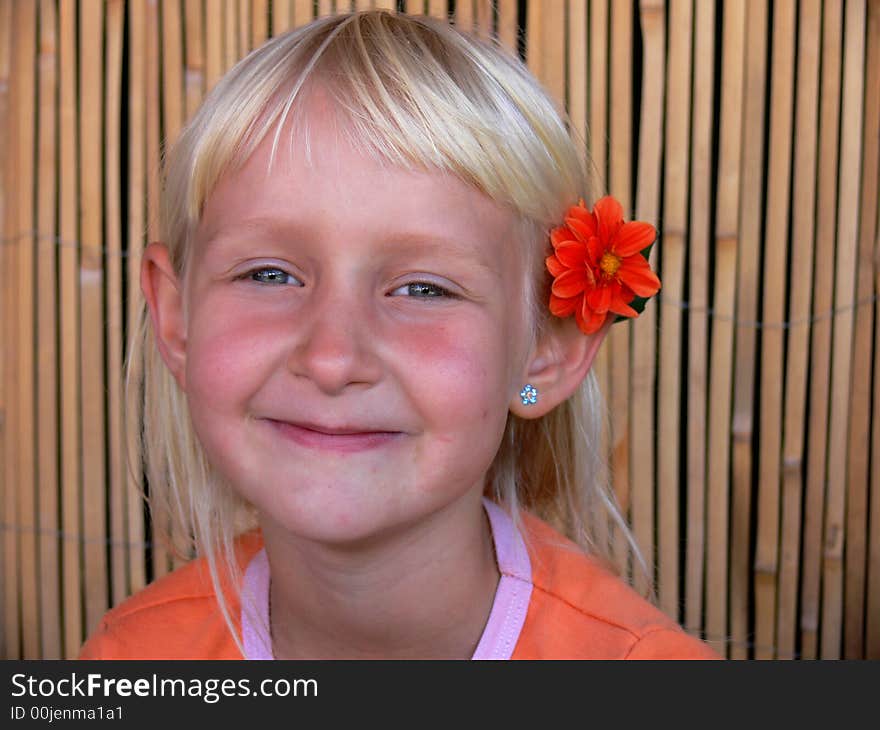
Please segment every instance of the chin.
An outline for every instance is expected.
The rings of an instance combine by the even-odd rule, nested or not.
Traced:
[[[341,549],[352,548],[362,548],[400,530],[402,525],[389,514],[387,508],[371,509],[366,505],[352,507],[356,502],[347,501],[343,504],[332,504],[295,499],[292,504],[274,505],[270,509],[260,510],[260,523],[264,530],[271,530],[280,536],[285,534],[297,541],[305,541]]]

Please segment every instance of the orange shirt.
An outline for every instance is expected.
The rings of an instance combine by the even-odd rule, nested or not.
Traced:
[[[684,633],[673,621],[547,525],[529,514],[522,514],[522,528],[531,568],[531,590],[526,615],[512,654],[512,659],[710,659],[719,657],[705,643]],[[219,610],[204,559],[198,559],[160,579],[107,613],[98,629],[81,649],[81,659],[242,659]],[[241,537],[235,548],[243,569],[260,550],[263,544],[258,532]],[[239,601],[230,601],[230,613],[238,622],[241,610]]]

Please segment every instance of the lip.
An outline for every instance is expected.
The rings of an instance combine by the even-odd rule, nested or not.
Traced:
[[[362,430],[356,427],[332,427],[308,423],[294,423],[269,419],[265,419],[283,437],[304,447],[320,450],[347,453],[365,451],[383,447],[397,439],[402,432]]]

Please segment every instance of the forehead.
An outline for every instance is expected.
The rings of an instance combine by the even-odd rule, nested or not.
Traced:
[[[492,259],[502,254],[507,261],[522,259],[517,213],[447,172],[439,170],[407,169],[392,165],[360,147],[351,126],[324,92],[314,92],[301,112],[289,116],[276,134],[272,129],[243,164],[223,176],[206,200],[198,226],[197,242],[210,241],[233,229],[286,229],[325,235],[369,234],[378,237],[388,244],[412,242],[418,238],[444,240],[456,248],[473,247]]]

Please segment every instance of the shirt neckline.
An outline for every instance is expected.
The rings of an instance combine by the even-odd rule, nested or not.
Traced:
[[[531,562],[523,539],[509,515],[499,506],[484,497],[483,505],[489,519],[500,577],[490,614],[473,656],[472,660],[510,660],[524,624],[532,591]],[[244,658],[248,660],[274,660],[269,629],[269,599],[270,572],[267,553],[263,547],[251,559],[243,577],[241,619]]]

